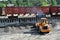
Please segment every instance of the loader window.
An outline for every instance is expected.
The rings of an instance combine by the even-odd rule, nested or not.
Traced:
[[[46,23],[46,20],[42,19],[41,22],[42,23]]]

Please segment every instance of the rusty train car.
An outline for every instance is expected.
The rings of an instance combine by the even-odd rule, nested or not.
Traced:
[[[45,17],[50,17],[55,16],[53,17],[57,16],[55,17],[60,16],[60,6],[46,6],[44,7],[5,7],[4,11],[5,13],[4,17],[3,15],[2,17],[2,8],[0,8],[0,16],[1,14],[0,19],[0,25],[1,23],[0,27],[12,26],[16,26],[19,25],[17,26],[21,25],[25,25],[30,24],[28,25],[36,23],[38,21],[39,21],[40,18],[44,16]],[[43,16],[43,14],[44,14],[44,15]]]
[[[37,14],[38,11],[41,11],[46,15],[50,14],[51,16],[54,15],[60,15],[60,6],[46,6],[44,7],[6,7],[5,10],[5,15],[9,15],[9,13],[12,17],[14,14],[20,15],[21,14]]]
[[[49,13],[49,9],[51,8],[48,7],[6,7],[5,10],[5,14],[6,16],[10,14],[12,16],[14,16],[14,14],[20,15],[21,14],[37,14],[38,11],[42,11],[44,14],[48,14]]]
[[[3,16],[7,16],[9,13],[12,17],[14,13],[15,14],[19,14],[17,15],[22,14],[27,14],[28,13],[32,14],[32,13],[36,14],[37,12],[37,11],[41,10],[45,15],[48,14],[55,15],[59,15],[60,13],[60,6],[47,6],[45,7],[5,7],[5,8],[4,12],[5,10],[5,15]],[[2,8],[0,6],[0,15],[2,15]]]

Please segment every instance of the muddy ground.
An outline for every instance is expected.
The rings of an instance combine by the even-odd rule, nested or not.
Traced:
[[[18,28],[19,27],[13,27],[11,28],[10,26],[7,32],[5,28],[0,28],[0,40],[60,40],[60,20],[58,19],[53,19],[51,25],[50,23],[51,29],[50,33],[40,34],[39,31],[34,30],[36,29],[31,29],[32,26],[27,26],[27,29],[26,27],[22,27],[22,26]]]

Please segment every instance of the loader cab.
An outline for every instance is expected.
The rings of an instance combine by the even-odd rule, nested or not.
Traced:
[[[50,32],[50,27],[48,21],[48,19],[46,18],[41,18],[40,23],[41,21],[41,25],[39,27],[41,31],[42,32]]]
[[[48,19],[46,18],[41,18],[40,21],[43,25],[48,24]]]

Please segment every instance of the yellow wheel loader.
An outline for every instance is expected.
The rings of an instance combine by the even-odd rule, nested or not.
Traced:
[[[40,22],[36,23],[35,26],[38,27],[40,32],[45,33],[49,33],[50,31],[50,27],[48,21],[48,19],[46,18],[42,18],[41,17]]]

